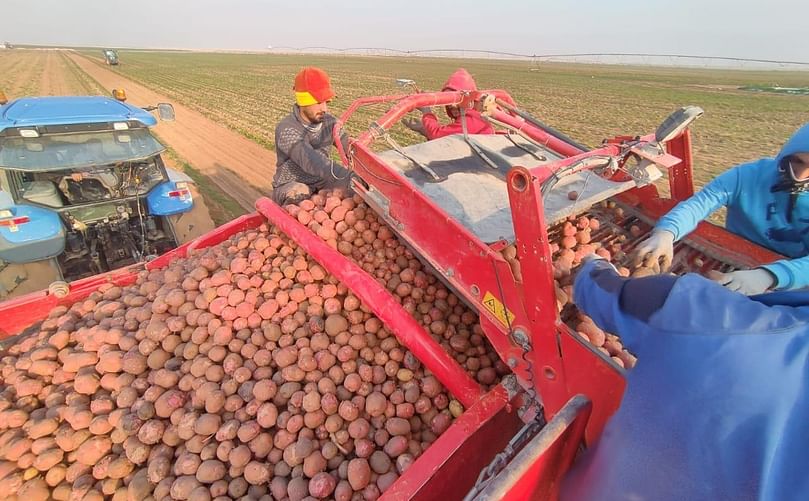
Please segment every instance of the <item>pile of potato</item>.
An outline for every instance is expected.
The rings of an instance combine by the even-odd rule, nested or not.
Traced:
[[[451,423],[464,409],[356,296],[286,236],[265,225],[154,271],[142,272],[132,287],[104,286],[80,303],[54,309],[34,333],[18,341],[0,359],[0,498],[14,500],[271,499],[297,501],[304,499],[376,500]],[[413,255],[359,198],[325,192],[285,209],[309,229],[376,278],[475,380],[488,389],[509,371],[486,340],[476,316]],[[563,317],[584,338],[627,368],[636,362],[614,335],[602,331],[570,304],[572,273],[584,255],[595,252],[618,263],[624,275],[622,243],[643,230],[632,227],[624,233],[605,229],[598,217],[580,216],[551,229],[557,302]],[[515,247],[503,250],[517,280],[521,279]],[[619,217],[620,208],[604,205],[608,217]]]
[[[655,272],[642,266],[633,266],[627,253],[629,245],[635,244],[650,229],[641,222],[626,218],[623,209],[611,201],[602,203],[588,214],[572,217],[549,230],[553,260],[554,282],[558,309],[563,318],[579,336],[590,343],[621,367],[632,368],[637,361],[636,357],[624,348],[618,336],[604,331],[594,324],[590,318],[577,310],[573,303],[572,284],[576,270],[585,256],[594,253],[613,263],[622,276],[642,277]]]
[[[482,385],[489,386],[509,370],[491,348],[484,336],[475,313],[468,309],[431,274],[425,272],[421,264],[410,252],[359,198],[343,200],[337,195],[319,194],[296,205],[289,205],[284,208],[333,248],[352,259],[388,288],[415,317]],[[595,213],[571,218],[549,230],[558,309],[564,318],[581,337],[591,343],[621,367],[630,368],[636,364],[636,357],[624,349],[618,336],[603,331],[588,317],[577,310],[572,303],[572,282],[575,270],[585,255],[595,253],[616,264],[619,272],[625,276],[645,276],[654,272],[644,267],[628,267],[624,244],[645,234],[648,228],[638,221],[627,220],[622,209],[613,202],[603,202]],[[512,244],[503,249],[502,254],[509,264],[516,281],[522,281],[521,265],[517,257],[516,246]],[[454,312],[447,316],[440,316],[449,302]],[[600,219],[609,220],[610,224],[602,224]],[[624,229],[615,222],[627,224]]]
[[[657,272],[642,266],[632,266],[627,251],[650,229],[645,224],[632,218],[627,218],[622,208],[610,201],[602,203],[585,215],[571,216],[548,230],[553,267],[555,293],[559,314],[572,330],[614,361],[619,367],[632,368],[637,361],[636,357],[623,348],[618,336],[604,331],[594,324],[590,318],[577,310],[573,301],[572,285],[578,267],[585,255],[596,254],[612,262],[621,275],[637,277],[650,275]],[[522,268],[517,255],[516,245],[512,244],[506,247],[501,253],[511,267],[512,273],[518,282],[522,282]],[[574,191],[570,198],[577,199]]]
[[[375,500],[446,430],[463,408],[359,299],[284,235],[264,225],[156,271],[142,272],[132,287],[103,286],[84,301],[54,309],[33,334],[13,345],[0,359],[0,498],[9,500],[288,499]],[[476,316],[430,274],[358,200],[325,194],[289,208],[295,217],[379,279],[426,328],[482,385],[494,385],[507,370],[483,337]]]
[[[296,205],[287,205],[285,209],[332,247],[356,263],[388,289],[409,313],[482,385],[488,388],[500,381],[501,376],[510,372],[485,337],[476,313],[467,307],[428,270],[358,196],[346,199],[324,192]]]

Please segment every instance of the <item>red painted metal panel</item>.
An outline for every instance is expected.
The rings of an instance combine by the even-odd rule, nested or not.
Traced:
[[[532,362],[533,380],[542,398],[546,417],[550,418],[569,401],[571,395],[584,394],[593,402],[594,412],[587,425],[587,438],[594,441],[609,418],[619,405],[625,383],[622,372],[617,371],[607,359],[595,349],[580,342],[559,319],[556,308],[551,257],[541,197],[541,184],[551,172],[547,170],[542,177],[532,176],[529,170],[516,167],[509,172],[507,182],[513,214],[520,214],[514,222],[524,282],[532,287],[521,287],[529,324],[524,326],[529,336],[533,349],[529,356]],[[511,328],[518,329],[520,325],[516,324]]]
[[[588,445],[595,442],[611,416],[619,407],[626,385],[625,372],[607,357],[562,324],[559,328],[561,334],[559,338],[564,367],[564,378],[570,395],[584,394],[593,402],[593,408],[586,427],[585,440]]]
[[[527,168],[513,167],[508,175],[506,181],[512,211],[514,227],[517,245],[517,256],[521,264],[524,283],[532,287],[518,287],[526,312],[525,318],[515,319],[515,323],[510,326],[512,332],[522,330],[529,340],[532,350],[528,356],[531,361],[532,381],[541,395],[546,417],[550,418],[568,401],[569,395],[563,367],[562,353],[557,346],[558,331],[556,326],[558,319],[553,280],[552,259],[542,203],[541,183],[551,176],[551,169],[537,169],[540,177],[534,176]]]
[[[555,501],[558,497],[562,479],[573,460],[584,431],[592,405],[587,398],[581,395],[575,395],[557,414],[514,458],[475,500],[532,500]]]
[[[502,385],[498,385],[456,419],[453,423],[383,495],[379,501],[395,501],[407,499],[452,501],[461,500],[474,485],[481,470],[492,461],[495,455],[503,450],[513,435],[524,425],[514,410],[518,405]]]
[[[694,194],[693,177],[693,163],[691,139],[691,131],[687,129],[682,134],[666,144],[667,151],[681,160],[680,163],[669,170],[669,177],[670,191],[672,199],[676,201],[682,201],[688,198]]]

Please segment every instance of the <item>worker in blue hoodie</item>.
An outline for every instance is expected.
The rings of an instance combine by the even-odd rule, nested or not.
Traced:
[[[618,334],[625,346],[639,357],[636,367],[626,373],[627,383],[621,406],[607,424],[599,440],[580,457],[565,480],[561,501],[786,501],[809,500],[809,291],[782,291],[747,297],[693,273],[682,276],[662,275],[631,279],[621,277],[609,262],[593,257],[586,261],[574,282],[574,301],[600,328]]]
[[[809,186],[809,124],[805,124],[793,135],[775,158],[765,158],[737,166],[723,173],[705,186],[699,193],[680,203],[659,221],[649,238],[639,245],[635,255],[636,264],[643,262],[655,268],[659,263],[664,272],[673,259],[673,244],[693,231],[699,222],[722,206],[727,207],[726,228],[732,232],[788,258],[750,270],[741,270],[718,275],[717,280],[729,289],[750,295],[776,289],[797,289],[809,286],[809,195],[805,194]]]

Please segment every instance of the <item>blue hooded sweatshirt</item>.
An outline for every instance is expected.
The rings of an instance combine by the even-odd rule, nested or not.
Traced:
[[[599,327],[619,335],[625,346],[639,357],[637,364],[627,375],[627,385],[620,408],[610,420],[599,440],[577,461],[563,483],[562,501],[745,501],[809,500],[809,291],[776,292],[746,298],[694,273],[679,277],[665,275],[634,279],[622,278],[604,259],[587,262],[575,280],[574,301]]]
[[[786,157],[798,153],[809,153],[809,123],[801,128],[788,140],[776,158],[763,158],[753,162],[740,165],[722,173],[692,197],[680,203],[659,221],[655,228],[669,231],[679,240],[695,229],[698,223],[723,205],[727,207],[726,228],[730,231],[780,254],[791,258],[762,266],[775,275],[777,289],[795,289],[809,286],[809,192],[790,193],[789,183],[783,183],[785,178],[782,170],[786,165]]]

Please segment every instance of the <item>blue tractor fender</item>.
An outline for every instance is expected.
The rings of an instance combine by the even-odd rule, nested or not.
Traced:
[[[31,205],[21,204],[14,204],[12,197],[5,190],[0,190],[0,259],[12,263],[28,263],[52,258],[59,255],[64,251],[65,243],[65,229],[58,214],[51,210]]]
[[[194,205],[193,197],[190,187],[193,182],[189,176],[171,169],[167,169],[169,180],[154,187],[148,194],[146,198],[150,215],[161,216],[168,216],[183,213],[191,210]]]

